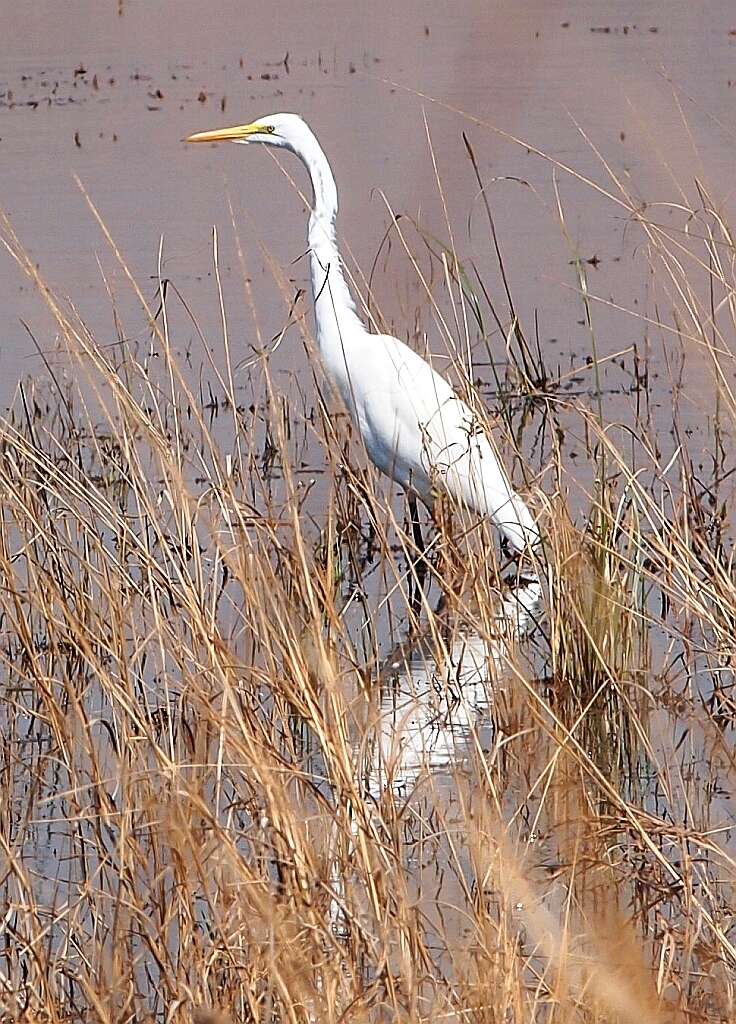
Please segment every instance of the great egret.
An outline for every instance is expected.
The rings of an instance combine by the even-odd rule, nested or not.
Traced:
[[[308,238],[318,344],[324,364],[362,436],[368,455],[378,468],[405,489],[415,512],[417,495],[431,510],[436,492],[445,491],[453,500],[488,518],[498,527],[506,544],[517,554],[540,541],[538,528],[526,504],[514,490],[490,442],[470,408],[456,394],[448,382],[405,343],[389,335],[371,334],[360,320],[344,276],[336,240],[337,188],[328,160],[309,126],[297,114],[277,113],[248,124],[197,133],[185,140],[191,143],[262,143],[291,151],[303,162],[311,177],[314,201],[309,221]]]

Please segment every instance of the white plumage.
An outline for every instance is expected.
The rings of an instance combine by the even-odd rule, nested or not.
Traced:
[[[406,344],[392,336],[371,334],[358,317],[342,269],[334,228],[338,206],[336,185],[328,162],[310,127],[295,114],[274,114],[250,124],[192,135],[187,142],[258,142],[288,149],[301,159],[310,174],[314,198],[308,233],[318,343],[324,365],[347,406],[375,465],[412,495],[417,495],[431,508],[436,492],[445,491],[454,501],[492,520],[506,541],[517,553],[540,540],[536,523],[522,498],[515,493],[490,441],[469,407],[458,397],[448,382]]]

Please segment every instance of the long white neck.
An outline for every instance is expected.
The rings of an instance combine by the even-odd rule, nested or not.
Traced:
[[[356,332],[367,333],[358,316],[344,275],[336,240],[335,223],[338,209],[337,188],[329,163],[316,138],[305,125],[306,130],[293,150],[305,165],[310,174],[313,192],[313,209],[309,220],[308,237],[312,288],[314,301],[317,338],[324,364],[336,383],[348,407],[352,407],[351,391],[347,364],[351,342],[355,340]]]

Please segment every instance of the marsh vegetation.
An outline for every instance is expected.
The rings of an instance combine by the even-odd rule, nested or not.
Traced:
[[[729,227],[704,189],[695,186],[664,222],[612,177],[603,197],[630,225],[650,288],[649,306],[629,313],[667,354],[673,399],[668,420],[652,415],[648,351],[624,344],[614,357],[628,385],[625,414],[609,421],[604,360],[599,357],[590,269],[570,241],[570,318],[587,322],[590,346],[571,368],[559,366],[540,339],[539,324],[519,322],[489,202],[485,237],[499,276],[488,281],[444,242],[394,221],[394,246],[426,272],[412,344],[430,343],[491,428],[515,480],[523,483],[544,532],[541,605],[513,610],[514,578],[487,526],[448,508],[431,537],[424,581],[401,499],[372,471],[313,358],[308,308],[282,276],[285,336],[304,366],[286,389],[271,375],[270,345],[249,347],[230,335],[215,249],[211,300],[222,308],[221,336],[204,338],[175,281],[137,282],[107,234],[117,285],[137,297],[147,336],[132,342],[109,287],[114,336],[94,337],[71,302],[52,291],[5,219],[3,243],[53,317],[59,352],[41,338],[45,370],[22,384],[10,416],[0,426],[0,653],[2,672],[0,1000],[7,1020],[321,1021],[366,1020],[558,1021],[729,1020],[734,1015],[733,671],[736,592],[731,551],[734,397],[734,244]],[[714,399],[694,440],[680,410],[701,400],[677,368],[691,349],[711,370]],[[561,201],[559,231],[570,239]]]

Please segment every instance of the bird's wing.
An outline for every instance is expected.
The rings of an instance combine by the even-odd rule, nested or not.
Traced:
[[[457,501],[492,519],[516,549],[539,538],[532,518],[524,503],[514,492],[491,442],[474,413],[456,394],[448,382],[420,356],[396,338],[383,336],[368,336],[357,410],[369,455],[381,470],[405,487],[412,487],[428,502],[435,490],[444,490]]]
[[[411,486],[428,500],[431,493],[430,471],[435,455],[434,434],[428,433],[432,420],[437,424],[439,410],[447,409],[442,422],[448,422],[452,419],[449,409],[457,399],[450,385],[408,346],[389,336],[375,335],[367,337],[361,369],[360,390],[356,389],[356,409],[369,454],[381,470],[406,487]]]

